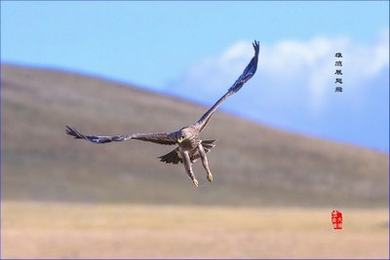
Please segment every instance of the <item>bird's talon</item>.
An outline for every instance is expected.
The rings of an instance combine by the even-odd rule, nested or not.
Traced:
[[[213,175],[212,174],[208,174],[207,177],[208,181],[211,182],[213,181]]]
[[[195,179],[193,179],[193,184],[198,188],[199,185],[197,180]]]

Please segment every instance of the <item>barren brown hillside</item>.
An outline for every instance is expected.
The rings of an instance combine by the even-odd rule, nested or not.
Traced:
[[[2,200],[72,201],[85,202],[114,202],[247,205],[263,206],[268,205],[374,207],[387,205],[388,179],[388,155],[358,147],[321,140],[283,132],[232,116],[219,111],[204,134],[208,138],[217,138],[217,145],[208,155],[215,179],[215,183],[209,184],[199,163],[195,168],[200,184],[200,189],[194,189],[182,166],[168,165],[159,162],[158,157],[174,148],[137,141],[100,145],[77,141],[65,135],[64,124],[71,125],[87,133],[112,134],[174,130],[199,118],[206,108],[170,97],[143,91],[127,85],[91,77],[51,70],[5,65],[1,66],[2,159]]]

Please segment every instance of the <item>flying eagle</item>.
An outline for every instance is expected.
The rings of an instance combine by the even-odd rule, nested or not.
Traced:
[[[186,171],[195,186],[198,187],[198,182],[194,175],[192,168],[193,163],[200,158],[207,173],[207,178],[211,183],[213,180],[213,176],[210,170],[206,153],[208,153],[215,145],[215,140],[201,140],[199,135],[205,128],[209,122],[212,116],[220,105],[230,96],[239,91],[244,84],[255,75],[257,67],[259,51],[259,42],[255,41],[252,44],[255,52],[254,56],[241,75],[221,98],[196,122],[190,126],[186,126],[174,132],[146,133],[139,133],[128,135],[102,136],[94,135],[85,135],[70,126],[66,126],[66,133],[76,138],[99,144],[132,140],[133,139],[167,145],[178,145],[175,149],[167,154],[159,157],[161,162],[176,164],[183,163]]]

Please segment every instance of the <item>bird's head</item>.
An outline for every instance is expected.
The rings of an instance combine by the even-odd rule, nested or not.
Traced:
[[[188,139],[192,136],[192,134],[190,130],[186,128],[184,128],[179,131],[177,141],[179,144]]]

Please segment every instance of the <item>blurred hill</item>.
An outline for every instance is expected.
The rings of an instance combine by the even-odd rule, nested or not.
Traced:
[[[64,125],[69,124],[86,133],[105,134],[123,134],[137,132],[171,131],[194,122],[205,112],[206,108],[171,97],[145,91],[124,84],[72,73],[10,65],[1,65],[1,85],[2,139],[1,148],[2,170],[2,200],[19,200],[77,202],[155,203],[220,205],[289,206],[379,207],[387,205],[388,189],[388,154],[349,145],[336,143],[284,132],[263,126],[219,111],[203,135],[207,138],[217,138],[217,146],[208,154],[215,181],[209,185],[200,162],[196,162],[195,171],[200,183],[198,191],[193,187],[182,166],[162,164],[156,157],[171,151],[173,147],[137,141],[100,145],[77,141],[65,135]]]

